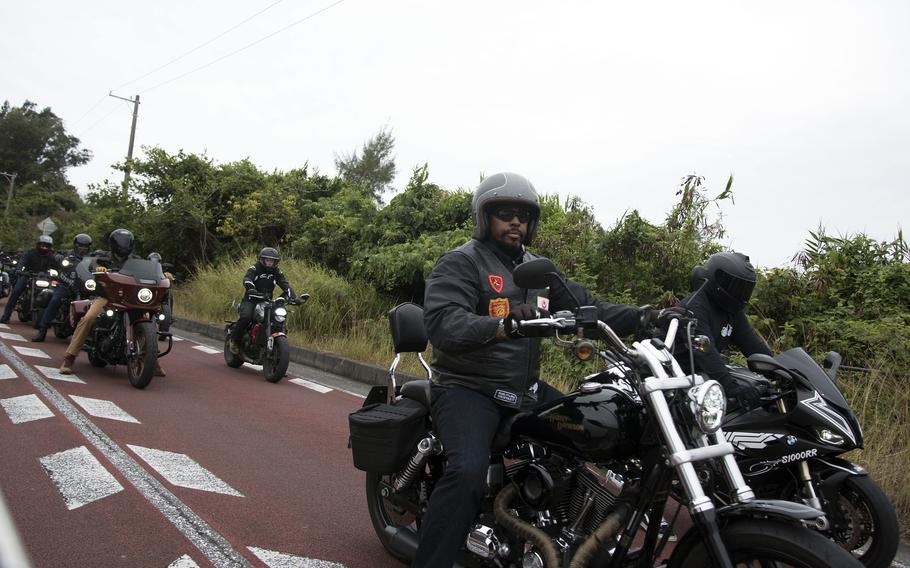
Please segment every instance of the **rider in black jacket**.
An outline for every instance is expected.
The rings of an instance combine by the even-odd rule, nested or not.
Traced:
[[[81,232],[74,237],[72,250],[63,253],[62,258],[68,266],[64,267],[61,261],[61,264],[58,283],[43,313],[41,321],[37,325],[37,331],[31,342],[44,342],[47,330],[56,316],[61,303],[65,295],[71,292],[76,280],[75,273],[76,266],[91,249],[93,241],[91,236]]]
[[[18,265],[18,271],[23,272],[46,272],[52,268],[58,268],[58,264],[53,254],[53,239],[47,235],[42,235],[37,238],[36,247],[23,255]],[[28,284],[29,278],[22,277],[17,279],[5,307],[0,323],[8,323],[11,315],[16,306],[18,300]]]
[[[471,240],[440,258],[427,280],[424,301],[426,330],[434,349],[432,401],[433,424],[446,452],[446,473],[434,489],[420,531],[420,544],[412,567],[449,568],[462,545],[482,499],[491,443],[501,420],[514,414],[517,410],[561,396],[557,390],[539,381],[540,359],[540,339],[518,327],[519,321],[577,307],[564,286],[557,283],[548,290],[527,290],[527,294],[514,283],[511,275],[516,266],[538,256],[527,251],[538,225],[540,210],[536,190],[526,178],[513,173],[498,173],[487,178],[477,187],[472,201],[474,229]],[[568,286],[583,305],[597,306],[599,317],[622,335],[630,334],[656,314],[654,310],[608,303],[597,299],[579,284],[569,281]]]
[[[695,333],[709,337],[711,341],[707,349],[693,352],[696,369],[721,383],[727,395],[742,407],[748,409],[757,404],[768,382],[757,378],[753,381],[731,375],[719,353],[734,345],[747,357],[755,353],[772,354],[766,343],[756,334],[743,310],[750,299],[756,280],[755,271],[747,256],[737,252],[722,252],[712,255],[704,265],[693,270],[690,286],[696,290],[681,301],[680,305],[690,310],[697,321]],[[684,365],[689,357],[680,357]]]
[[[230,351],[236,355],[240,353],[240,347],[244,333],[252,320],[254,311],[257,301],[249,299],[249,293],[255,292],[270,298],[276,285],[283,289],[283,294],[275,301],[282,304],[288,300],[294,300],[296,297],[284,274],[278,266],[280,255],[274,247],[265,247],[260,251],[255,264],[249,267],[244,276],[243,283],[246,290],[242,302],[238,308],[239,318],[233,330],[229,347]]]

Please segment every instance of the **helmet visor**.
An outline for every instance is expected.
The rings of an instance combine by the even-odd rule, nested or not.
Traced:
[[[722,270],[718,270],[715,274],[715,278],[718,286],[726,292],[733,299],[744,304],[748,302],[755,286],[755,282],[743,279],[732,275]]]

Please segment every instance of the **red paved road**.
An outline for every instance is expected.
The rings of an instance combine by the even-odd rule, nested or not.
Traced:
[[[402,566],[386,555],[373,533],[366,511],[362,474],[352,467],[347,442],[347,414],[362,404],[360,398],[335,390],[324,394],[286,381],[270,385],[253,368],[228,369],[221,356],[194,349],[195,343],[182,340],[162,362],[169,376],[156,379],[143,391],[129,386],[124,367],[93,368],[83,353],[73,370],[86,384],[68,383],[37,376],[88,418],[107,437],[228,542],[252,566],[266,566],[247,547],[340,563],[350,568]],[[0,357],[19,376],[0,381],[0,399],[35,394],[52,410],[54,417],[14,424],[6,412],[0,412],[0,484],[34,567],[93,566],[133,566],[166,567],[185,554],[201,567],[213,565],[191,540],[177,529],[53,403],[53,397],[34,385],[16,365],[58,367],[66,344],[49,334],[45,343],[0,339],[10,357]],[[71,511],[39,461],[41,457],[84,446],[125,489]],[[141,459],[128,445],[185,454],[244,496],[240,497],[176,486]],[[90,416],[73,402],[72,395],[111,401],[142,423],[137,424]],[[32,328],[17,322],[15,314],[8,328],[0,331],[31,338]],[[41,359],[12,350],[15,346],[42,349],[51,359]]]

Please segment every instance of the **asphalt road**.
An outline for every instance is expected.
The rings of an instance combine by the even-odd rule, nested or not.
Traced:
[[[231,566],[383,568],[403,566],[387,555],[374,535],[366,510],[362,473],[352,467],[347,442],[347,415],[361,405],[366,386],[293,364],[288,377],[276,384],[268,383],[255,368],[228,369],[215,342],[182,332],[171,353],[161,360],[168,376],[154,379],[144,391],[130,387],[124,366],[93,368],[82,353],[70,378],[56,373],[67,344],[49,334],[45,343],[31,343],[32,328],[15,320],[0,328],[0,487],[33,567],[106,566],[153,567]]]

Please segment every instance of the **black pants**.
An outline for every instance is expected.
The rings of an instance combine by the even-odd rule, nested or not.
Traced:
[[[257,303],[255,302],[245,300],[241,302],[238,308],[239,317],[232,331],[231,339],[240,345],[244,334],[253,318],[254,311]]]
[[[458,550],[465,540],[472,523],[478,512],[485,490],[485,482],[490,460],[490,446],[502,419],[511,416],[515,411],[499,405],[485,395],[460,386],[434,386],[432,392],[432,412],[434,431],[442,442],[446,457],[445,473],[433,491],[420,531],[420,544],[411,568],[450,568],[455,561]],[[557,390],[544,383],[539,383],[538,402],[543,403],[561,395]]]

